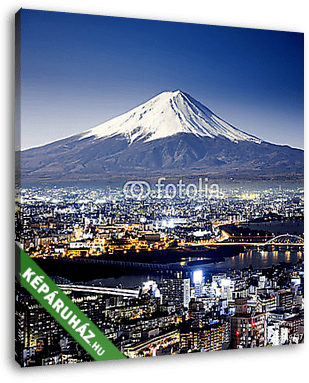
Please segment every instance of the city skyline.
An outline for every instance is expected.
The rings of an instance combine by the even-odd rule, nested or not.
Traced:
[[[98,336],[106,336],[121,357],[131,358],[298,344],[304,342],[304,155],[303,149],[304,87],[304,35],[300,33],[65,13],[21,9],[16,15],[16,136],[25,150],[15,152],[15,242],[22,256],[32,263],[33,269],[17,270],[15,282],[15,359],[23,367],[76,363],[95,360],[105,352],[97,338],[87,343],[86,324],[69,310],[69,298],[98,329]],[[45,299],[49,305],[45,312]]]
[[[304,343],[304,188],[282,187],[247,190],[242,187],[226,189],[222,195],[215,197],[197,196],[185,200],[181,198],[164,198],[129,199],[120,188],[61,188],[45,186],[41,187],[20,188],[16,213],[16,240],[32,259],[50,275],[53,280],[124,355],[130,358],[286,345]],[[17,282],[16,287],[16,325],[19,330],[16,337],[16,360],[24,367],[85,362],[93,359]]]
[[[221,117],[240,129],[270,142],[303,148],[303,34],[297,33],[156,21],[49,12],[22,10],[23,15],[21,28],[22,44],[21,54],[23,59],[21,68],[22,90],[22,149],[39,145],[82,132],[129,110],[163,91],[180,89],[191,94]]]

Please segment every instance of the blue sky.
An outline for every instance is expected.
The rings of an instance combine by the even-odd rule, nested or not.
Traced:
[[[197,24],[191,24],[40,11],[22,10],[21,43],[21,87],[22,148],[40,145],[58,139],[82,132],[125,112],[144,102],[163,91],[180,89],[197,99],[222,118],[240,129],[271,142],[303,148],[304,112],[304,43],[303,34],[286,32],[223,27]]]

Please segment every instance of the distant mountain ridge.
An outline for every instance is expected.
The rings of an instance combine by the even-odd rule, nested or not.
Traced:
[[[141,105],[90,130],[43,146],[20,152],[22,180],[37,182],[75,181],[80,180],[88,181],[101,180],[119,177],[142,177],[158,175],[202,175],[256,177],[267,176],[288,178],[303,177],[303,150],[272,144],[244,132],[229,124],[216,115],[209,109],[184,92],[178,90],[173,92],[164,92]]]

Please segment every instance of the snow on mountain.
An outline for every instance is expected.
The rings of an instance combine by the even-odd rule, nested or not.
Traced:
[[[110,120],[81,134],[80,140],[90,137],[101,138],[108,138],[119,135],[124,136],[129,144],[138,141],[148,142],[182,133],[191,133],[198,137],[208,137],[213,138],[218,137],[225,138],[233,142],[246,141],[261,144],[262,140],[246,133],[232,126],[217,116],[209,109],[184,92],[178,90],[173,92],[169,91],[164,92],[128,112]]]
[[[257,179],[295,179],[296,175],[301,181],[303,176],[303,151],[286,146],[272,144],[245,133],[227,123],[189,95],[178,90],[174,92],[164,92],[145,103],[128,112],[90,130],[42,146],[17,153],[17,176],[30,183],[45,182],[98,182],[114,180],[128,180],[128,177],[155,177],[159,174],[175,177],[192,176],[209,176],[256,180]]]

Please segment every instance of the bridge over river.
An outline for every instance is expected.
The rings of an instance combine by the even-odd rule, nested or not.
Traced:
[[[133,261],[111,260],[99,258],[98,259],[90,258],[75,257],[74,259],[68,260],[69,259],[63,260],[58,260],[61,262],[70,262],[76,264],[93,264],[109,266],[117,267],[122,268],[135,268],[147,270],[154,270],[173,271],[182,270],[185,265],[180,264],[180,262],[166,263],[160,263],[138,262]]]
[[[287,234],[283,234],[275,237],[265,242],[230,242],[226,241],[218,242],[208,242],[206,241],[202,243],[190,243],[190,246],[203,246],[201,245],[210,246],[242,246],[263,247],[274,246],[274,247],[278,246],[287,247],[304,247],[304,241],[301,237],[294,235]]]
[[[198,266],[196,264],[218,262],[223,261],[224,253],[217,257],[212,257],[208,258],[207,252],[201,257],[188,251],[183,254],[184,258],[180,261],[174,262],[159,263],[155,262],[142,262],[133,260],[109,259],[105,259],[101,257],[90,258],[76,257],[71,259],[44,260],[41,262],[52,262],[48,267],[49,269],[56,268],[53,272],[56,276],[59,269],[59,262],[64,264],[60,268],[65,276],[74,274],[75,279],[78,272],[80,276],[81,281],[83,277],[83,273],[87,268],[92,267],[91,271],[86,272],[99,275],[107,273],[106,277],[112,268],[118,270],[121,275],[121,269],[126,270],[144,270],[148,272],[158,272],[173,276],[175,272],[187,272]],[[266,242],[229,242],[225,241],[219,242],[190,243],[185,245],[192,247],[197,246],[207,249],[211,246],[231,246],[254,247],[257,249],[267,249],[270,247],[273,249],[280,248],[288,249],[292,248],[296,249],[304,246],[304,241],[301,237],[285,234],[273,238]],[[186,246],[181,247],[184,251]],[[92,272],[96,269],[96,273]]]

